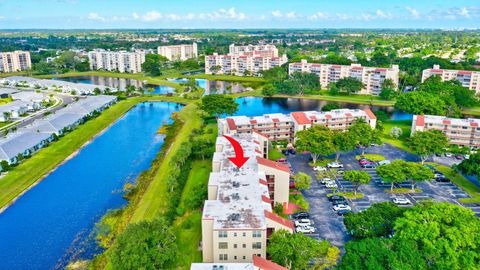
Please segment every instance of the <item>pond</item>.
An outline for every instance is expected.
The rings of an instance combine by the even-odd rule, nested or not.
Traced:
[[[162,94],[173,93],[175,90],[175,88],[169,86],[149,84],[143,82],[135,79],[123,78],[110,77],[104,76],[74,76],[70,77],[65,77],[51,78],[54,80],[58,80],[70,82],[79,83],[99,85],[116,88],[124,91],[126,87],[131,85],[137,88],[142,88],[146,90],[152,87],[153,91],[147,91],[144,93],[153,94]]]
[[[126,203],[122,196],[122,189],[125,184],[134,181],[141,171],[148,169],[163,143],[164,135],[158,135],[157,130],[165,123],[171,123],[170,115],[180,109],[179,104],[163,102],[150,102],[137,105],[103,133],[82,149],[77,155],[60,166],[37,185],[23,195],[0,215],[0,269],[62,269],[71,259],[88,259],[100,251],[94,242],[92,230],[94,226],[109,209],[119,208]]]
[[[380,110],[386,112],[392,120],[411,120],[413,115],[395,109],[393,106],[386,107],[382,106],[374,106],[363,104],[358,104],[342,102],[336,102],[320,100],[291,98],[272,98],[250,97],[243,97],[235,99],[239,104],[239,109],[235,115],[239,115],[254,116],[272,113],[287,113],[295,111],[304,111],[315,110],[320,111],[323,106],[330,103],[337,103],[341,108],[360,109],[364,109],[368,108],[374,111]]]

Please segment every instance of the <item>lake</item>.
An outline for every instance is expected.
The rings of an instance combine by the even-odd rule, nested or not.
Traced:
[[[108,210],[122,207],[127,202],[121,197],[124,184],[134,181],[141,171],[148,169],[163,143],[164,135],[158,135],[157,130],[165,123],[171,123],[170,115],[181,108],[178,104],[164,102],[139,103],[107,130],[82,149],[77,155],[60,166],[37,185],[20,197],[15,203],[0,214],[0,269],[62,269],[71,259],[90,258],[100,251],[94,241],[92,231],[95,225]]]

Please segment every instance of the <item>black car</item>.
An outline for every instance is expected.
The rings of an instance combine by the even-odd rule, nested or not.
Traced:
[[[375,164],[364,164],[360,166],[363,168],[375,168]]]
[[[296,154],[296,150],[292,148],[288,150],[290,154],[295,155]]]
[[[289,151],[286,149],[282,150],[282,153],[286,156],[290,155],[289,154]]]
[[[450,178],[449,180],[447,177],[443,176],[441,177],[439,177],[435,178],[435,181],[440,182],[450,182]]]
[[[345,197],[336,195],[331,195],[333,196],[330,196],[329,195],[328,200],[332,202],[338,200],[346,200]]]
[[[309,213],[305,212],[299,212],[292,214],[292,218],[295,219],[309,219],[310,217]]]
[[[351,210],[339,210],[335,212],[338,214],[336,215],[342,216],[348,213],[351,213]]]
[[[342,204],[343,205],[348,205],[348,204],[347,200],[343,199],[344,200],[338,200],[332,201],[332,204],[333,206]]]

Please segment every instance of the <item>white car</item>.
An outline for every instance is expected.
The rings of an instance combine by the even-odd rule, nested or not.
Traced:
[[[299,219],[301,220],[296,220],[295,222],[295,226],[299,227],[304,226],[311,226],[313,224],[311,220],[309,219]]]
[[[450,153],[445,153],[445,155],[444,153],[445,157],[450,157],[454,156]]]
[[[395,197],[397,198],[393,198],[393,202],[398,205],[407,205],[412,203],[406,198],[402,197]]]
[[[326,184],[330,182],[332,182],[332,180],[330,178],[326,177],[327,178],[322,178],[320,182],[322,184]]]
[[[313,169],[315,171],[326,171],[327,169],[327,168],[320,166],[314,166]]]
[[[334,211],[346,210],[351,211],[351,207],[349,205],[341,204],[337,204],[339,205],[334,205],[333,208]]]
[[[464,157],[465,159],[469,159],[470,157],[470,155],[469,154],[465,154]]]
[[[299,227],[295,227],[297,228],[295,229],[297,233],[315,233],[315,228],[311,226],[297,226]]]
[[[337,162],[330,162],[332,163],[328,163],[327,166],[329,168],[343,168],[343,164],[341,164]]]
[[[338,188],[338,186],[335,182],[331,181],[333,182],[327,182],[325,186],[328,188]]]

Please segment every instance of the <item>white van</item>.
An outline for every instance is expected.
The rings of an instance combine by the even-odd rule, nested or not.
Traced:
[[[383,161],[379,161],[378,164],[379,165],[384,165],[389,164],[392,162],[389,160],[381,160]]]

